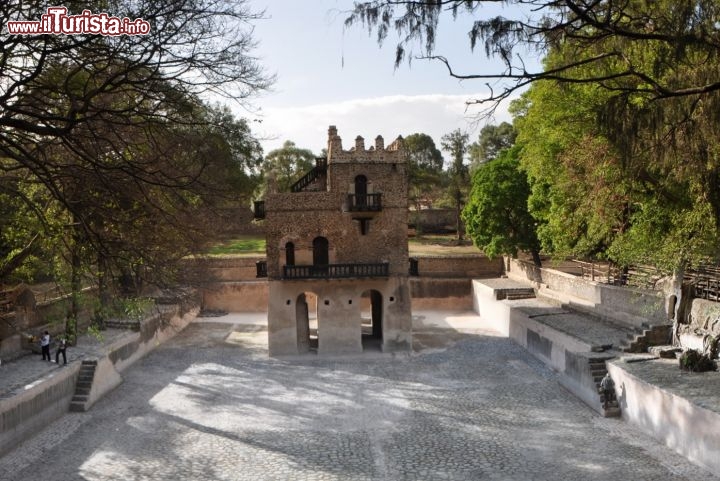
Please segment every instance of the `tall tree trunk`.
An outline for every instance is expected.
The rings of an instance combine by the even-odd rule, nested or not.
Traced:
[[[681,309],[681,304],[683,300],[683,281],[685,270],[685,263],[681,262],[680,264],[673,272],[670,289],[666,296],[667,313],[672,322],[672,341],[673,345],[679,345],[679,338],[678,333],[680,325],[683,319],[683,309]]]
[[[458,242],[463,240],[463,225],[461,216],[462,206],[462,196],[459,189],[458,190],[455,197],[456,211],[456,237]]]
[[[540,256],[539,249],[535,248],[534,248],[530,250],[534,265],[539,268],[542,267],[541,259]]]
[[[66,322],[66,336],[69,342],[74,344],[77,340],[78,328],[78,321],[80,312],[81,280],[81,264],[82,260],[79,251],[80,247],[79,236],[76,230],[73,230],[71,245],[71,276],[70,280],[71,294],[71,301],[70,314]]]

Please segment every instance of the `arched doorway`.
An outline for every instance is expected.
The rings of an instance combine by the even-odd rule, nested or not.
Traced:
[[[288,242],[285,244],[286,264],[290,266],[295,265],[295,247],[293,242]]]
[[[365,206],[367,203],[367,177],[363,175],[359,175],[354,178],[355,202],[355,206]]]
[[[313,266],[317,267],[320,266],[327,266],[329,263],[329,244],[328,240],[324,237],[316,237],[313,241]]]
[[[311,351],[317,351],[318,347],[318,334],[317,295],[312,292],[304,292],[298,296],[296,303],[296,315],[297,337],[298,352],[302,354]]]
[[[361,298],[361,320],[362,344],[363,350],[382,350],[383,326],[383,296],[378,290],[369,290],[362,293]]]

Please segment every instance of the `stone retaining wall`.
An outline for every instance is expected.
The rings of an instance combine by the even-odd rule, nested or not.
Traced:
[[[173,337],[190,323],[197,315],[200,309],[196,302],[190,305],[164,306],[162,311],[143,321],[139,332],[131,332],[103,350],[103,354],[99,357],[92,386],[86,407],[90,407],[107,393],[122,383],[121,373],[161,344]]]
[[[428,278],[417,277],[409,279],[410,290],[412,301],[412,308],[415,310],[435,309],[452,310],[471,310],[473,305],[472,300],[472,283],[470,279],[456,279]]]
[[[720,415],[699,406],[686,399],[643,381],[623,368],[623,362],[618,360],[608,363],[608,370],[615,382],[623,418],[682,455],[716,473],[720,471],[720,457],[717,452],[720,445]]]
[[[269,289],[267,280],[254,280],[250,281],[243,281],[216,283],[206,287],[202,290],[203,300],[203,309],[214,310],[220,310],[230,312],[266,312],[268,308]]]
[[[70,403],[75,391],[75,386],[81,362],[75,361],[37,381],[30,387],[0,400],[0,455],[5,453],[52,422],[68,412]],[[103,348],[98,354],[98,362],[88,404],[91,405],[122,382],[121,373],[135,362],[183,329],[197,314],[199,310],[198,301],[187,305],[163,306],[161,312],[142,322],[140,332],[130,332],[111,345]]]
[[[503,271],[503,263],[501,258],[491,260],[484,256],[424,256],[418,258],[419,277],[409,277],[413,307],[417,309],[472,309],[471,278],[488,278],[500,276]],[[265,257],[221,257],[207,259],[200,261],[206,274],[207,285],[202,289],[204,309],[221,310],[231,312],[263,312],[267,310],[269,295],[267,279],[257,279],[255,263]]]
[[[586,403],[590,407],[599,413],[604,413],[591,371],[590,360],[600,357],[607,358],[606,354],[592,352],[593,348],[591,344],[554,329],[533,319],[518,307],[523,301],[497,300],[497,290],[478,281],[473,281],[473,299],[475,311],[479,314],[484,325],[490,327],[513,340],[558,373],[560,384]]]
[[[256,263],[259,261],[265,261],[265,256],[247,257],[236,257],[214,257],[202,259],[190,260],[186,261],[185,277],[184,281],[194,284],[198,283],[203,284],[215,282],[245,281],[256,280]]]
[[[73,363],[53,374],[49,374],[30,387],[7,398],[0,400],[0,456],[14,448],[21,442],[34,434],[52,422],[68,412],[70,402],[75,390],[75,385],[80,366],[79,362]]]
[[[503,258],[489,259],[483,255],[476,256],[427,256],[417,257],[418,263],[419,277],[459,278],[464,278],[468,279],[477,278],[487,278],[498,277],[503,274]]]
[[[702,299],[692,299],[691,303],[686,315],[683,323],[678,327],[678,338],[681,346],[687,349],[694,349],[708,354],[712,347],[712,343],[720,336],[720,302],[713,301]]]
[[[539,268],[526,261],[506,258],[506,273],[509,278],[521,281],[531,281],[538,287],[542,289],[549,289],[561,295],[559,300],[570,305],[590,307],[593,315],[607,317],[612,320],[639,327],[643,322],[648,321],[652,324],[667,322],[663,295],[659,292],[634,288],[614,286],[600,283],[549,268]]]

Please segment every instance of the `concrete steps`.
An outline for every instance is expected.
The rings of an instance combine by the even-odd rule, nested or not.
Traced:
[[[634,333],[628,334],[628,339],[619,347],[623,352],[634,353],[643,353],[648,352],[651,347],[658,346],[667,345],[671,338],[671,332],[672,326],[664,324],[656,325],[652,326],[648,323],[643,323],[641,328],[636,328]]]
[[[70,404],[70,412],[83,412],[87,411],[87,405],[97,365],[97,360],[83,360],[81,366],[75,388],[75,392]]]
[[[613,358],[609,357],[606,359],[599,359],[597,358],[589,360],[589,365],[596,387],[599,398],[601,409],[601,414],[605,417],[620,417],[621,413],[618,401],[616,395],[612,395],[612,399],[609,399],[607,408],[604,408],[605,397],[600,386],[601,381],[607,372],[606,361]]]

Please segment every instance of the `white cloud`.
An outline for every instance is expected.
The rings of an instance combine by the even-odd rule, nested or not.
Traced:
[[[438,146],[443,135],[458,128],[468,132],[473,142],[484,124],[476,122],[479,109],[473,106],[466,108],[466,100],[481,98],[483,94],[469,95],[448,95],[435,94],[411,96],[400,95],[358,99],[299,107],[272,107],[264,109],[263,122],[255,127],[255,133],[267,138],[262,142],[266,153],[271,150],[280,147],[285,140],[293,140],[299,147],[308,148],[317,153],[326,146],[328,125],[336,125],[345,149],[351,147],[356,136],[361,135],[366,139],[366,145],[370,145],[377,135],[383,135],[387,144],[400,135],[406,136],[415,133],[425,133],[431,136]],[[509,120],[506,103],[496,111],[493,121],[497,123]]]

